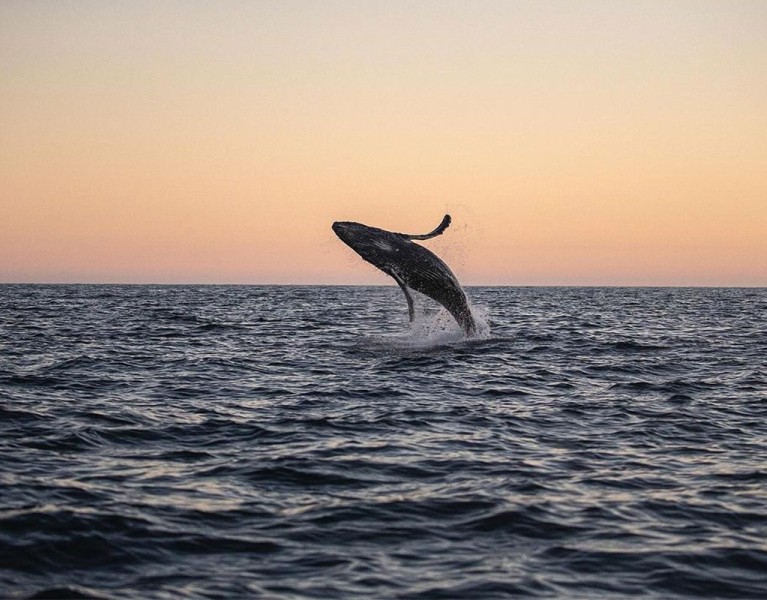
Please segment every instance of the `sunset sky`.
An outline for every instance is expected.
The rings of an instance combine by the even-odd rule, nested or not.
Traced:
[[[767,2],[761,1],[398,1],[58,1],[1,0],[0,11],[0,282],[392,283],[333,236],[332,221],[349,220],[416,234],[433,229],[448,211],[454,224],[441,238],[423,243],[444,257],[465,284],[508,285],[767,285]]]

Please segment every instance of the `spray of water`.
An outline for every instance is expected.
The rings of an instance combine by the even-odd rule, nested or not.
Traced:
[[[429,349],[444,346],[460,346],[491,338],[491,330],[488,318],[488,311],[485,307],[469,304],[477,326],[477,331],[471,335],[467,335],[447,310],[441,307],[434,308],[433,303],[422,298],[416,298],[416,312],[414,321],[410,323],[409,328],[402,334],[380,336],[370,342],[392,349],[415,350]],[[426,306],[428,301],[432,306]]]

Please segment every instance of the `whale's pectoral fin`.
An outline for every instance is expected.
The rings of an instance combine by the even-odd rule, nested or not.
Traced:
[[[442,234],[447,228],[451,222],[451,218],[449,214],[446,214],[438,227],[429,233],[417,235],[418,234],[403,234],[401,233],[397,234],[407,239],[414,240],[426,240],[437,236]]]
[[[406,298],[408,305],[409,315],[409,319],[411,322],[414,321],[415,315],[414,306],[414,302],[412,297],[407,287],[402,279],[397,275],[393,273],[390,273],[402,290]]]

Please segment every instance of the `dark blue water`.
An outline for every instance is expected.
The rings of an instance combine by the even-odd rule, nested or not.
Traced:
[[[767,289],[474,288],[468,294],[490,330],[468,342],[428,305],[411,331],[400,289],[347,287],[52,286],[0,285],[0,596],[132,598],[468,598],[767,597]]]

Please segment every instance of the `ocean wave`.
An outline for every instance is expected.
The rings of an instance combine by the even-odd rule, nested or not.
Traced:
[[[3,286],[0,309],[0,596],[113,598],[246,597],[286,598],[421,598],[764,597],[767,427],[765,400],[767,330],[759,316],[767,304],[765,290],[565,288],[469,288],[481,325],[479,335],[468,337],[438,308],[424,303],[412,325],[396,288],[253,286],[31,286]]]

